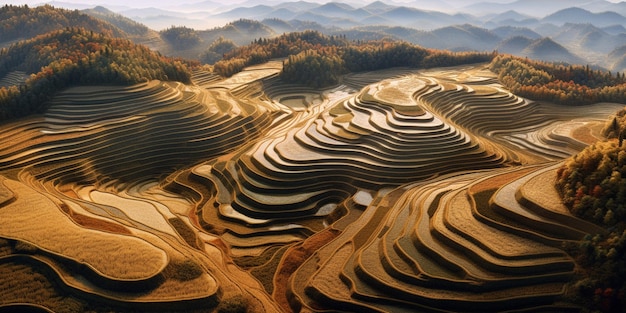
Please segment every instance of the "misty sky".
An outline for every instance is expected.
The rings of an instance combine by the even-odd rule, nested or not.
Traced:
[[[94,6],[98,5],[140,8],[153,7],[162,7],[176,6],[185,3],[192,3],[203,2],[203,0],[169,1],[139,0],[134,0],[130,1],[126,0],[63,0],[59,1],[25,0],[8,1],[2,0],[0,4],[7,4],[22,5],[27,4],[31,6],[35,6],[44,3],[51,3],[56,6],[63,7],[62,3],[69,3]],[[210,0],[210,1],[227,5],[238,4],[246,2],[249,4],[256,2],[262,3],[273,2],[288,2],[297,0],[280,1],[272,0],[265,1],[243,0]],[[469,5],[478,2],[489,2],[506,3],[513,2],[516,0],[465,0],[461,1],[457,0],[442,0],[451,3],[463,3],[463,5]],[[373,1],[335,0],[335,2],[361,3],[365,4]],[[397,3],[416,2],[413,0],[384,0],[384,2],[392,3],[393,2]],[[333,2],[330,0],[305,0],[311,2],[316,2],[320,3]],[[620,2],[620,0],[607,0],[611,2]],[[425,5],[429,2],[425,0]]]

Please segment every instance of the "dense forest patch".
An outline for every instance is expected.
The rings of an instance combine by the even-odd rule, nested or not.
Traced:
[[[507,55],[500,55],[491,62],[490,69],[499,75],[500,82],[515,94],[535,100],[543,100],[559,104],[580,105],[601,102],[609,102],[626,103],[626,75],[618,73],[614,74],[609,71],[594,70],[587,65],[570,65],[538,61]]]
[[[316,31],[305,31],[286,34],[273,39],[260,39],[247,46],[240,47],[224,55],[223,59],[215,64],[215,71],[222,76],[230,76],[240,71],[247,66],[263,63],[275,58],[290,58],[285,61],[282,76],[284,80],[314,87],[322,87],[336,84],[340,75],[347,72],[355,72],[376,70],[397,67],[427,68],[484,62],[489,62],[494,57],[494,53],[468,52],[455,53],[447,51],[427,49],[406,42],[385,40],[371,41],[348,41],[345,36],[328,36]]]
[[[4,42],[19,39],[27,39],[45,33],[69,27],[80,27],[92,31],[105,34],[106,36],[121,37],[125,36],[124,31],[100,19],[84,14],[77,10],[71,10],[61,9],[48,5],[44,5],[31,8],[26,5],[22,6],[4,5],[0,10],[0,42]]]
[[[22,71],[32,74],[24,85],[0,88],[0,120],[24,116],[37,112],[42,112],[45,108],[45,103],[58,91],[71,85],[97,85],[101,84],[130,85],[153,79],[190,82],[189,62],[165,57],[154,51],[125,39],[112,38],[102,33],[97,33],[80,28],[67,28],[35,37],[13,45],[9,48],[0,50],[0,78],[13,71]]]
[[[626,304],[626,162],[626,148],[620,135],[620,139],[612,139],[594,144],[567,160],[559,170],[556,185],[562,196],[563,201],[574,215],[593,222],[606,229],[606,233],[587,235],[573,253],[582,269],[580,274],[573,284],[573,299],[591,309],[599,309],[604,312],[623,312]],[[617,123],[624,114],[624,109],[609,121],[607,129],[609,136],[622,132]]]

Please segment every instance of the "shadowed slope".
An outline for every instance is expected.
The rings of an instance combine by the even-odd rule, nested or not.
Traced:
[[[529,237],[526,232],[534,232],[535,224],[522,227],[495,221],[478,213],[490,209],[482,198],[503,180],[515,183],[529,173],[541,173],[543,168],[530,167],[443,177],[397,189],[378,199],[334,241],[320,249],[295,273],[290,285],[290,291],[295,298],[291,306],[316,307],[326,302],[348,310],[383,311],[442,310],[471,311],[525,309],[539,309],[551,304],[564,290],[564,285],[570,279],[574,265],[573,260],[558,248],[563,240],[576,240],[576,236],[558,240],[558,231],[550,231],[541,237]],[[556,305],[549,310],[567,310],[572,308]]]
[[[26,273],[37,267],[54,286],[42,285],[41,289],[52,295],[45,307],[58,308],[53,296],[61,290],[74,300],[87,297],[122,310],[219,310],[229,304],[246,306],[252,312],[347,310],[373,312],[426,311],[545,310],[559,311],[573,309],[557,302],[573,272],[574,262],[561,248],[564,242],[573,242],[596,228],[567,214],[548,188],[554,162],[597,139],[598,122],[620,105],[606,104],[572,108],[527,101],[505,90],[483,64],[423,71],[400,69],[351,74],[339,86],[323,91],[281,83],[276,77],[281,65],[279,61],[250,68],[228,79],[197,71],[191,78],[196,86],[153,81],[128,87],[72,87],[55,96],[46,114],[2,125],[0,140],[0,214],[6,226],[0,237],[0,271],[13,268]],[[53,223],[72,245],[65,245],[39,225]],[[16,304],[21,296],[20,289],[10,289],[0,305]],[[110,248],[122,245],[131,250],[119,254],[96,245],[100,234]],[[30,284],[35,272],[19,279]]]
[[[246,142],[257,137],[269,124],[276,109],[257,98],[234,98],[229,91],[219,88],[207,90],[181,84],[151,81],[128,87],[78,87],[70,88],[55,96],[44,115],[6,124],[0,138],[0,168],[12,178],[5,180],[10,192],[2,193],[19,200],[7,200],[1,209],[6,218],[21,226],[3,228],[2,237],[25,241],[36,247],[30,260],[35,266],[46,268],[47,276],[75,295],[98,299],[115,306],[146,310],[176,310],[214,307],[220,298],[242,293],[241,287],[248,286],[243,293],[250,306],[262,311],[274,310],[272,305],[259,290],[257,284],[236,268],[222,267],[230,261],[219,251],[220,240],[208,235],[196,235],[195,222],[187,216],[194,206],[184,197],[164,191],[158,184],[158,179],[187,164],[212,158],[237,148]],[[34,220],[27,214],[19,214],[20,209],[41,217],[42,204],[29,211],[27,201],[37,199],[35,195],[47,201],[47,221],[83,240],[72,243],[70,235],[64,235],[64,242],[49,234],[49,227],[41,227],[40,223],[23,223],[23,219]],[[96,243],[103,244],[109,248],[97,248]],[[66,243],[59,249],[55,244]],[[111,242],[102,241],[111,236]],[[77,270],[84,264],[86,270]]]

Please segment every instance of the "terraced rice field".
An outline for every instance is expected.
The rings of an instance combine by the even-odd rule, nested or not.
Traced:
[[[191,78],[195,85],[153,81],[129,87],[71,87],[54,98],[47,113],[0,126],[0,287],[0,307],[58,311],[61,296],[80,311],[105,307],[115,311],[211,311],[239,305],[251,312],[325,311],[330,310],[378,312],[455,311],[558,311],[577,310],[559,300],[576,264],[560,247],[599,229],[568,214],[551,185],[559,162],[599,137],[598,126],[621,105],[605,104],[572,108],[528,101],[506,91],[483,65],[427,70],[398,69],[347,75],[340,86],[321,91],[285,84],[277,79],[280,61],[251,68],[227,80],[200,71]],[[41,295],[27,301],[30,290],[16,287],[9,273]],[[15,76],[1,80],[11,84]]]

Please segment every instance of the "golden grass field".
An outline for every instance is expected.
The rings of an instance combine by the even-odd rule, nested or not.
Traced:
[[[0,125],[0,311],[16,305],[58,312],[94,311],[271,312],[361,311],[372,312],[458,311],[470,308],[475,311],[567,311],[577,309],[560,301],[576,264],[561,247],[597,229],[568,214],[553,187],[555,169],[562,160],[602,137],[598,134],[604,120],[622,106],[609,103],[574,108],[525,100],[505,90],[484,64],[425,70],[399,69],[345,75],[342,84],[322,91],[286,84],[277,79],[280,61],[253,67],[224,81],[205,72],[194,73],[192,85],[153,81],[129,87],[102,86],[70,88],[55,96],[47,113]],[[10,83],[19,73],[2,80]]]

